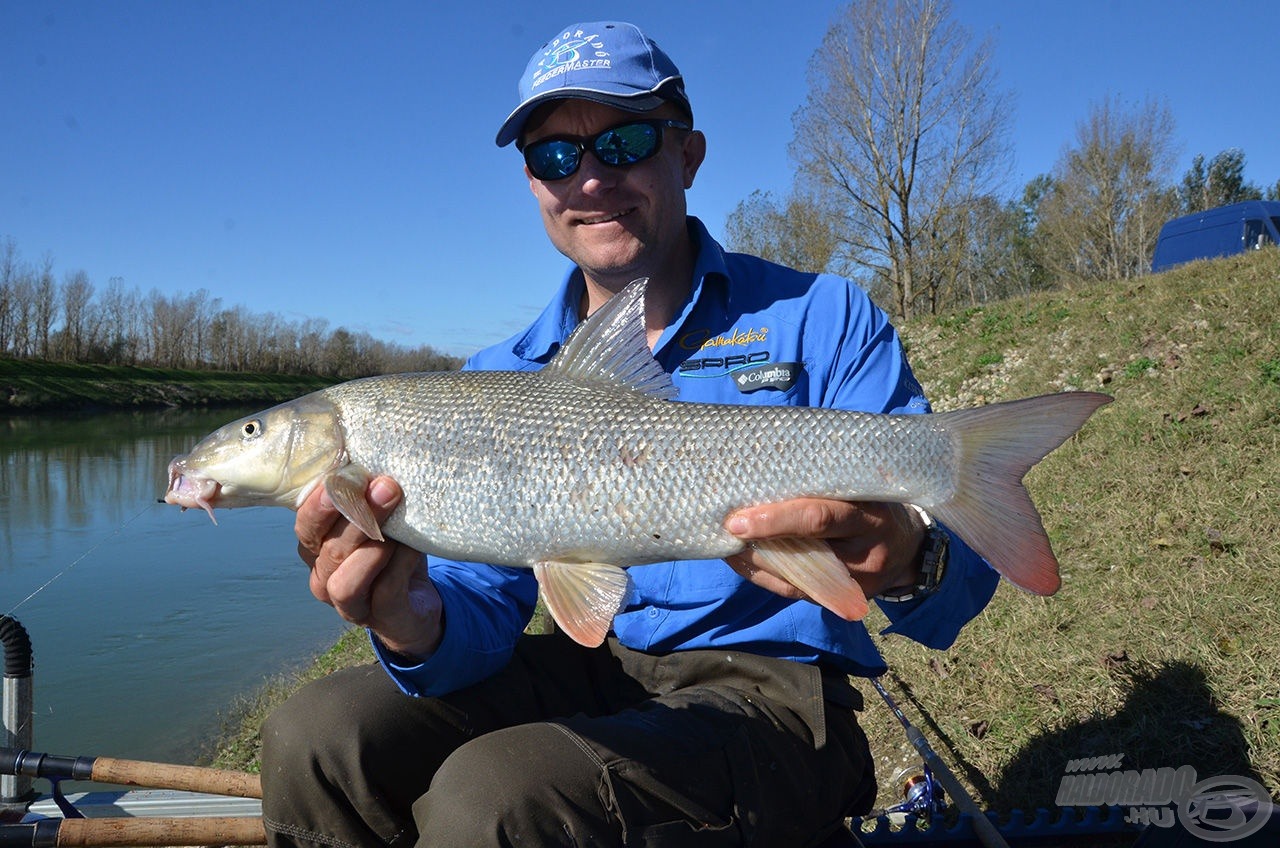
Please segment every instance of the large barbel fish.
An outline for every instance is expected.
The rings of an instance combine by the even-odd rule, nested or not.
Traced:
[[[1036,594],[1051,594],[1059,587],[1058,564],[1022,478],[1032,466],[1072,435],[1109,396],[1072,392],[931,415],[885,415],[806,407],[756,407],[673,402],[677,391],[644,342],[644,280],[629,286],[581,323],[547,367],[535,372],[470,371],[379,376],[333,386],[236,421],[212,433],[169,467],[168,503],[205,509],[277,504],[296,509],[316,486],[324,485],[338,510],[372,539],[388,537],[423,551],[455,559],[533,568],[551,615],[571,637],[588,646],[602,642],[631,587],[625,567],[670,560],[722,558],[741,552],[745,544],[722,527],[734,509],[805,496],[917,504],[955,532],[1014,584]],[[845,620],[858,620],[868,611],[866,596],[824,541],[790,539],[755,543],[769,569]],[[364,500],[368,481],[381,473],[393,476],[404,489],[404,501],[380,528]]]

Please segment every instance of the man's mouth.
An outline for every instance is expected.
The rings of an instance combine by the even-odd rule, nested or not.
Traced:
[[[621,218],[631,213],[634,209],[626,209],[626,210],[582,218],[578,223],[588,225],[604,224]]]

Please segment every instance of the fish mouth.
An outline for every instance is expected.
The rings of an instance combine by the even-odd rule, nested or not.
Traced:
[[[179,505],[183,511],[189,508],[202,508],[213,522],[217,523],[212,508],[221,488],[220,484],[215,480],[192,473],[186,468],[181,459],[175,459],[168,467],[169,484],[164,499],[165,503]]]

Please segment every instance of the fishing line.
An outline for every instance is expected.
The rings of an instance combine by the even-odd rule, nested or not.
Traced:
[[[19,608],[43,591],[49,586],[106,543],[117,536],[126,528],[155,505],[149,503],[134,515],[123,522],[114,529],[111,534],[102,539],[85,551],[44,583],[29,594],[10,609],[3,615],[11,615]]]

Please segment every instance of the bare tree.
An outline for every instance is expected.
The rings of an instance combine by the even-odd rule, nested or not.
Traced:
[[[14,305],[14,290],[19,272],[17,243],[10,237],[6,237],[0,244],[0,355],[14,353],[14,328],[15,324]]]
[[[1177,193],[1168,187],[1173,165],[1173,117],[1168,107],[1150,100],[1130,111],[1110,98],[1095,106],[1077,128],[1075,145],[1065,151],[1055,168],[1052,188],[1041,202],[1039,228],[1050,267],[1069,278],[1090,279],[1119,279],[1147,272],[1160,226],[1177,211]]]
[[[10,283],[10,312],[12,323],[12,352],[15,357],[24,358],[36,355],[34,310],[36,283],[36,277],[33,270],[28,266],[19,268]]]
[[[1007,97],[997,89],[989,42],[972,45],[968,33],[951,19],[947,0],[870,0],[850,4],[836,19],[811,63],[809,97],[796,116],[792,150],[804,178],[841,213],[837,225],[843,258],[869,269],[873,278],[884,281],[892,293],[892,312],[907,319],[920,308],[937,309],[941,291],[955,276],[955,241],[966,237],[953,215],[969,199],[992,192],[1007,172]]]
[[[312,374],[322,373],[325,340],[328,336],[328,322],[323,319],[312,318],[305,321],[300,331],[299,340],[299,364],[301,373]]]
[[[816,272],[826,271],[836,250],[837,240],[832,217],[825,213],[816,197],[803,197],[795,190],[781,206],[770,193],[757,190],[735,207],[726,220],[726,244],[731,250],[753,254],[789,267]]]
[[[60,336],[59,354],[63,359],[74,362],[83,360],[94,341],[96,322],[92,301],[94,288],[85,270],[78,270],[65,275],[61,290],[63,324]]]
[[[137,364],[140,330],[139,320],[140,304],[137,289],[125,289],[123,277],[110,277],[101,299],[102,334],[104,341],[106,362],[114,364]]]
[[[41,358],[46,359],[50,358],[52,329],[57,319],[56,285],[53,272],[54,262],[51,254],[46,254],[43,259],[40,271],[34,282],[32,293],[33,301],[30,316],[32,323],[32,337],[35,344],[35,354]]]

